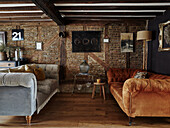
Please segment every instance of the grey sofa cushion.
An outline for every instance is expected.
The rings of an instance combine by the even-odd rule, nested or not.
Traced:
[[[36,65],[44,70],[46,78],[55,79],[57,79],[58,81],[59,77],[59,65],[53,64],[36,64]]]
[[[57,80],[55,79],[46,79],[42,81],[38,81],[38,86],[37,84],[38,91],[46,94],[50,94],[56,87],[57,89]]]

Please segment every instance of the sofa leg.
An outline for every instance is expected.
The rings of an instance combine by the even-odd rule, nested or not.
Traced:
[[[32,116],[26,116],[27,125],[30,125],[31,124],[31,120]]]
[[[129,126],[133,125],[132,124],[132,117],[129,117]]]

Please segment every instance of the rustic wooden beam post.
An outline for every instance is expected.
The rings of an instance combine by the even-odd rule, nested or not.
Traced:
[[[53,3],[49,0],[32,0],[36,5],[38,7],[47,15],[55,22],[59,25],[64,25],[65,24],[64,20],[61,15],[57,8],[55,7],[54,3]]]
[[[61,79],[59,80],[64,80],[66,76],[66,60],[67,62],[66,57],[67,59],[66,50],[66,38],[62,38],[61,36],[60,43],[60,77]],[[64,26],[59,26],[59,32],[65,32],[66,27]]]

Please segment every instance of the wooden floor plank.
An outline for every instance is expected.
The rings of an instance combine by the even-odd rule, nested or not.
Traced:
[[[110,94],[107,94],[107,100],[105,101],[98,94],[95,97],[95,99],[91,99],[91,94],[67,94],[61,93],[53,96],[46,106],[42,109],[38,115],[35,113],[33,116],[32,121],[31,128],[44,127],[70,127],[68,128],[75,127],[89,127],[122,128],[129,128],[128,123],[128,118],[125,113],[121,110],[117,103],[114,99]],[[130,128],[149,128],[153,127],[168,128],[170,127],[170,118],[151,118],[137,117],[139,118],[135,118],[134,125]],[[16,127],[14,128],[21,127],[27,127],[26,124],[25,117],[13,116],[0,116],[0,128],[3,127]]]

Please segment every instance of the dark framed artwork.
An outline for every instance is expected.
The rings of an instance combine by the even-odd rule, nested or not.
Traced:
[[[134,51],[133,44],[133,33],[121,33],[121,52],[133,52]]]
[[[159,24],[159,29],[160,31],[159,36],[159,46],[158,51],[170,51],[170,20],[164,23]]]
[[[12,41],[19,41],[24,40],[24,29],[12,29]]]
[[[0,45],[6,45],[6,32],[4,31],[0,31]]]
[[[72,34],[72,52],[101,52],[101,47],[100,43],[101,31],[73,31]]]

